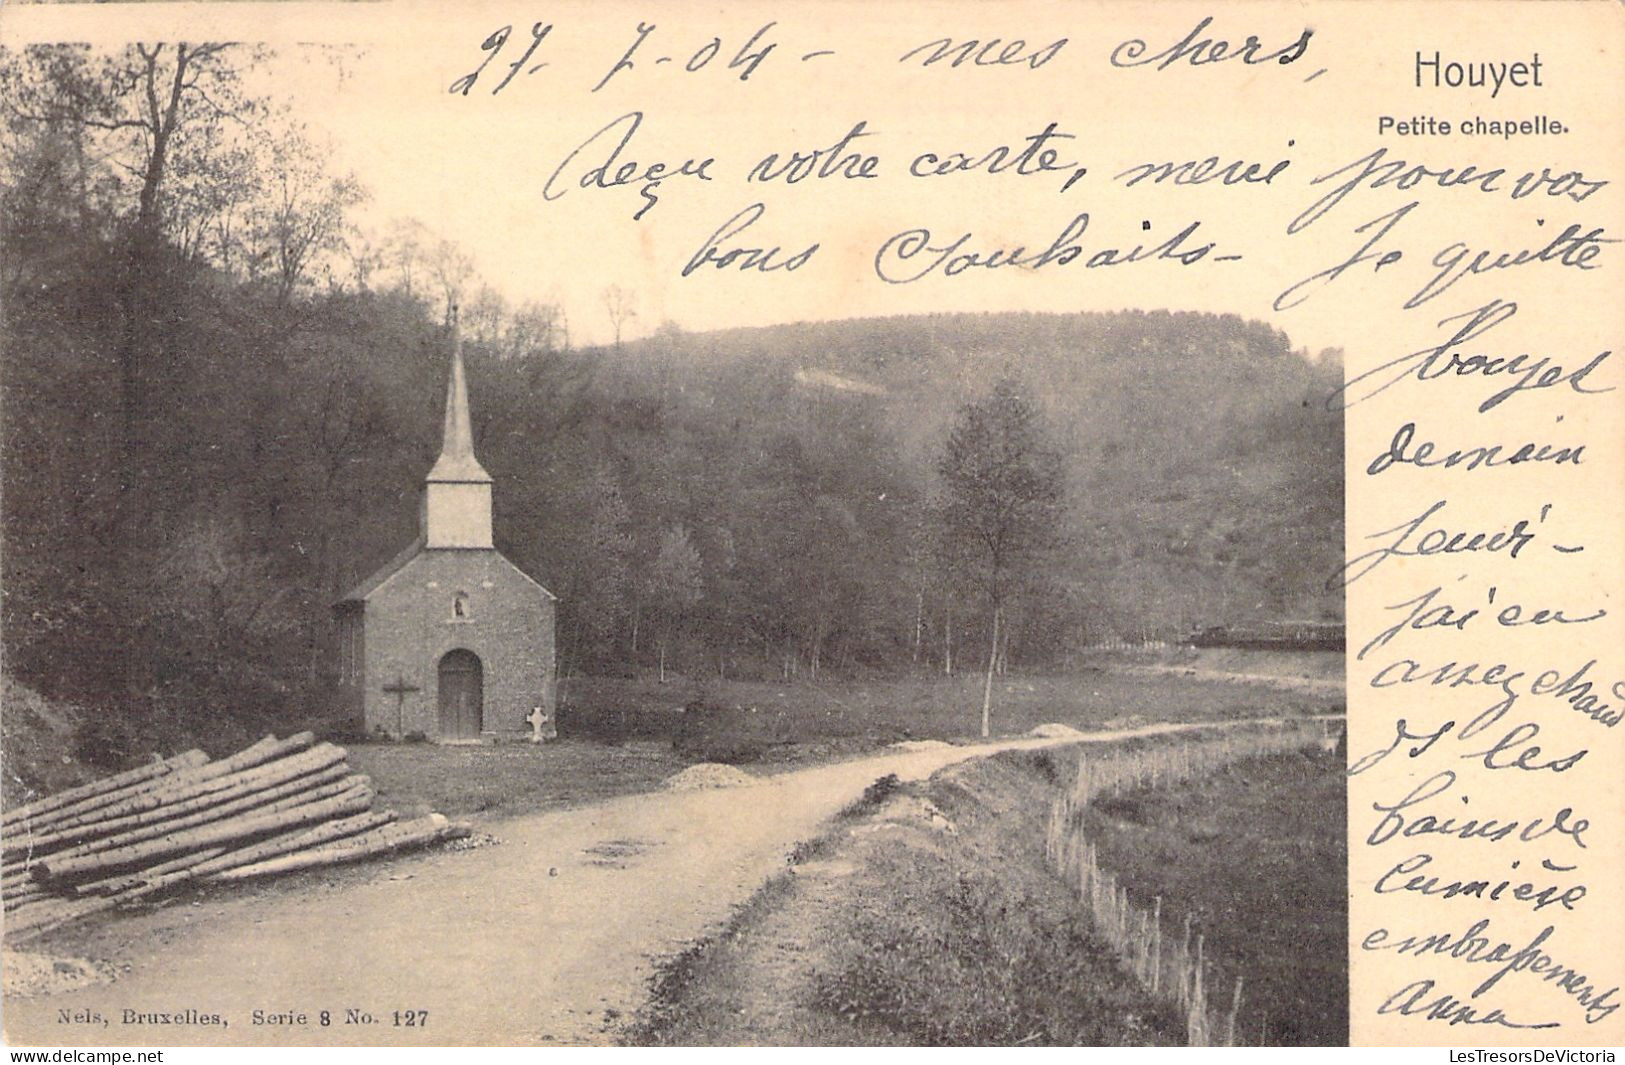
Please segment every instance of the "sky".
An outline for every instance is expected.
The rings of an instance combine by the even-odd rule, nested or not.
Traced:
[[[556,4],[542,14],[520,4],[296,4],[136,5],[114,16],[82,6],[7,9],[0,30],[10,38],[124,40],[175,37],[265,40],[278,50],[256,79],[330,139],[334,167],[353,169],[370,192],[369,224],[411,217],[470,252],[482,277],[511,299],[560,303],[578,343],[609,339],[605,289],[630,291],[638,311],[628,336],[672,322],[689,331],[821,318],[954,311],[1184,308],[1267,320],[1305,349],[1361,349],[1372,321],[1361,301],[1398,272],[1423,281],[1427,255],[1459,236],[1432,202],[1402,221],[1410,257],[1380,279],[1359,268],[1294,308],[1272,307],[1282,290],[1353,255],[1365,239],[1354,232],[1417,195],[1395,186],[1359,190],[1304,232],[1288,236],[1286,223],[1320,194],[1313,181],[1375,150],[1454,166],[1483,161],[1488,145],[1380,140],[1373,115],[1449,103],[1413,89],[1401,31],[1374,35],[1350,5],[1315,8],[1316,42],[1295,62],[1116,67],[1111,56],[1137,39],[1153,54],[1189,36],[1210,12],[1177,2],[1134,15],[1106,5],[866,5],[840,0],[818,5]],[[1111,266],[977,267],[897,285],[878,277],[877,254],[912,233],[922,247],[1030,257],[1086,218],[1081,261],[1104,250],[1154,246],[1196,223],[1186,248],[1212,242],[1212,253],[1192,266],[1161,260]],[[796,183],[745,180],[759,160],[833,146],[862,124],[850,150],[875,157],[870,177],[811,177]],[[1263,50],[1285,51],[1309,25],[1297,5],[1248,5],[1209,21],[1197,39],[1257,37]],[[909,165],[924,153],[980,159],[1002,147],[1015,151],[1047,129],[1055,170],[911,177]],[[1279,170],[1271,182],[1128,183],[1119,176],[1137,165],[1207,160]],[[739,218],[754,218],[724,247],[771,252],[772,272],[710,265],[683,271],[712,235]],[[913,49],[940,39],[1000,43],[977,54],[1009,63],[926,64]],[[481,46],[502,25],[512,32],[465,94],[447,91],[489,54]],[[580,188],[594,166],[612,162],[635,174],[624,186]],[[705,178],[670,177],[642,196],[648,167],[695,167],[706,158]],[[1499,156],[1556,163],[1540,143],[1493,145]],[[492,93],[530,42],[532,25],[550,27],[509,84]],[[1539,203],[1484,203],[1501,218],[1540,215]],[[935,255],[923,252],[890,272],[905,275]],[[1395,318],[1434,326],[1427,312]]]
[[[412,216],[471,252],[482,276],[515,302],[533,299],[562,304],[578,342],[607,341],[610,325],[602,293],[611,285],[633,293],[638,313],[629,336],[671,321],[690,331],[815,318],[950,311],[1170,308],[1230,312],[1271,321],[1310,350],[1348,345],[1349,337],[1318,327],[1310,315],[1274,315],[1254,264],[1280,260],[1282,251],[1245,220],[1274,189],[1240,187],[1126,188],[1112,176],[1140,162],[1257,161],[1267,168],[1288,158],[1291,177],[1305,177],[1306,155],[1282,120],[1214,133],[1254,91],[1281,110],[1263,73],[1245,70],[1228,80],[1235,94],[1205,101],[1212,118],[1155,107],[1104,63],[1104,39],[1080,37],[1075,24],[1035,18],[1023,56],[1064,37],[1056,58],[1038,67],[917,69],[894,61],[907,45],[933,39],[937,25],[744,14],[659,17],[627,67],[591,91],[638,35],[633,9],[564,10],[531,58],[548,64],[490,94],[529,37],[529,24],[504,11],[433,20],[410,31],[363,42],[339,71],[306,48],[284,46],[263,81],[332,138],[334,163],[354,170],[370,191],[369,222]],[[1043,249],[1086,213],[1085,252],[1156,245],[1197,221],[1194,241],[1242,256],[1228,265],[1129,264],[1112,268],[981,269],[897,286],[876,277],[875,256],[889,237],[924,228],[937,249],[966,236],[964,250]],[[846,151],[875,156],[872,178],[810,177],[795,184],[748,182],[744,177],[763,157],[831,148],[862,123]],[[762,212],[731,246],[778,250],[773,263],[819,245],[802,268],[768,273],[704,267],[683,277],[682,268],[718,228],[755,204]],[[1014,154],[1047,128],[1056,172],[976,171],[917,179],[907,169],[922,153],[980,159],[1002,147]],[[705,180],[678,177],[660,182],[651,207],[636,182],[613,188],[578,187],[628,130],[632,135],[612,161],[641,173],[657,162],[670,170],[711,157]],[[446,90],[476,66],[489,31],[511,23],[513,34],[466,97]],[[746,82],[724,67],[761,26],[776,22],[757,43],[775,45]],[[693,73],[680,68],[719,38],[715,58]],[[1181,16],[1165,36],[1175,41],[1193,20]],[[1300,27],[1287,21],[1274,37],[1290,43]],[[1087,171],[1063,193],[1060,186],[1079,166]],[[815,47],[836,53],[802,60]]]
[[[1348,589],[1349,632],[1379,633],[1430,587],[1455,602],[1588,611],[1620,593],[1621,423],[1617,358],[1578,384],[1575,371],[1618,346],[1620,190],[1623,21],[1616,5],[1592,3],[1024,3],[695,3],[279,4],[5,6],[0,31],[7,41],[173,39],[340,43],[364,50],[339,86],[289,60],[263,76],[334,138],[334,161],[353,168],[373,192],[375,217],[413,216],[470,251],[484,276],[513,298],[560,301],[579,341],[604,337],[601,293],[612,284],[636,293],[644,327],[670,319],[689,331],[836,317],[952,311],[1170,309],[1232,313],[1274,325],[1307,350],[1342,347],[1350,377],[1388,367],[1395,385],[1348,409],[1344,422],[1349,556],[1441,523]],[[1566,675],[1592,657],[1599,685],[1616,678],[1621,612],[1585,630],[1506,624],[1486,609],[1470,629],[1404,633],[1394,651],[1427,662],[1509,663],[1523,677]],[[1603,812],[1625,810],[1618,774],[1599,758],[1574,777],[1482,769],[1450,752],[1355,778],[1351,811],[1402,793],[1403,775],[1451,766],[1503,811],[1543,811],[1582,800]],[[1379,750],[1417,709],[1466,721],[1490,704],[1482,685],[1381,686],[1375,661],[1350,661],[1350,749]],[[1585,463],[1367,472],[1406,424],[1439,449],[1585,445]],[[1415,974],[1404,959],[1366,955],[1353,966],[1356,1042],[1418,1041],[1427,1022],[1377,1007]],[[757,183],[746,177],[766,155],[828,146],[862,121],[879,176]],[[1062,141],[1056,172],[909,176],[911,159],[1016,144],[1053,124]],[[608,151],[592,134],[631,115],[641,124],[620,160],[636,174],[710,159],[709,176],[665,179],[652,207],[635,186],[580,187]],[[1616,972],[1623,911],[1605,906],[1562,918],[1562,957],[1579,970]],[[1498,89],[1417,84],[1417,55],[1507,65],[1541,56],[1544,83]],[[1287,163],[1269,182],[1128,184],[1118,176],[1140,164],[1211,159]],[[1452,901],[1352,894],[1352,927],[1451,928]],[[1596,722],[1526,695],[1517,709],[1553,750],[1594,745]],[[1212,249],[1197,262],[1141,261],[1087,269],[1100,254],[1164,240],[1195,222]],[[931,40],[999,40],[989,63],[925,65],[913,50]],[[1292,222],[1362,158],[1384,167],[1306,227]],[[1405,358],[1438,345],[1484,355],[1476,365],[1401,378]],[[1487,335],[1451,345],[1449,321],[1497,301],[1518,311]],[[1079,258],[1036,269],[1007,264],[1033,255],[1087,214]],[[1588,262],[1534,254],[1570,226],[1606,234]],[[898,284],[940,248],[958,246],[982,263]],[[1394,858],[1355,839],[1350,884],[1371,884]],[[781,266],[773,271],[718,269],[702,253],[733,218],[716,246]],[[447,90],[482,62],[481,41],[506,24],[515,32],[465,95]],[[1605,859],[1584,872],[1598,899],[1625,892],[1625,866]],[[1461,132],[1470,119],[1562,123],[1509,138]],[[1554,917],[1497,910],[1497,935],[1521,942]],[[1534,530],[1538,548],[1519,554],[1472,547],[1518,526]],[[1195,34],[1209,40],[1202,62],[1141,63]],[[1253,37],[1260,53],[1287,49],[1307,29],[1314,35],[1291,63],[1237,60]],[[1453,134],[1383,131],[1382,118],[1451,120]],[[1535,386],[1486,407],[1517,357]],[[534,53],[510,68],[538,16],[552,27]],[[1583,201],[1552,186],[1582,174],[1602,191]],[[1477,876],[1473,842],[1437,853]],[[1524,196],[1510,191],[1521,173],[1535,178]],[[1599,854],[1619,854],[1618,824]]]

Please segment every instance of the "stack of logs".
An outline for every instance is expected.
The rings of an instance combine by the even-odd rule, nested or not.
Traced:
[[[0,884],[7,938],[28,938],[97,912],[163,893],[183,883],[230,881],[355,860],[399,849],[469,835],[469,826],[435,814],[397,824],[395,811],[372,811],[374,792],[368,777],[351,772],[344,749],[315,739],[308,731],[280,740],[272,735],[231,756],[213,761],[196,749],[6,811],[0,821]]]

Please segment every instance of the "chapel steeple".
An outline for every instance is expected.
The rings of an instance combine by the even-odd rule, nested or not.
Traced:
[[[492,479],[474,455],[465,373],[456,307],[451,312],[453,351],[447,394],[441,453],[426,478],[422,518],[425,547],[431,548],[492,548]]]
[[[495,548],[492,538],[492,478],[475,457],[464,361],[453,308],[447,320],[450,358],[441,450],[423,484],[418,535],[408,547],[350,590],[334,605],[338,623],[338,690],[343,703],[367,735],[419,736],[446,743],[529,735],[533,740],[556,735],[555,597]]]

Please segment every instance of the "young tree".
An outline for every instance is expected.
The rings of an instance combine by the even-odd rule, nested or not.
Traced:
[[[1036,573],[1059,539],[1063,489],[1060,455],[1048,444],[1040,415],[1013,379],[1004,378],[987,398],[963,405],[951,429],[938,465],[943,490],[942,513],[944,540],[950,551],[976,573],[992,619],[982,705],[981,736],[989,736],[993,677],[999,663],[1005,606],[1014,591]]]

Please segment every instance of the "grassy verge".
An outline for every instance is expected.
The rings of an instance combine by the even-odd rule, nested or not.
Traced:
[[[757,893],[721,933],[665,964],[656,980],[651,1003],[625,1032],[626,1043],[664,1045],[1150,1045],[1178,1042],[1179,1020],[1153,1003],[1119,970],[1108,948],[1094,936],[1068,891],[1043,868],[1042,828],[1056,766],[1043,756],[998,758],[943,775],[926,785],[878,788],[840,817],[824,837],[796,850],[797,864]]]
[[[1239,975],[1244,981],[1242,1041],[1287,1045],[1347,1045],[1346,839],[1345,782],[1341,758],[1320,753],[1290,754],[1240,763],[1176,787],[1144,790],[1091,803],[1085,831],[1096,846],[1100,865],[1115,874],[1139,907],[1161,896],[1164,928],[1179,928],[1188,914],[1195,929],[1204,933],[1213,986],[1226,995]]]

